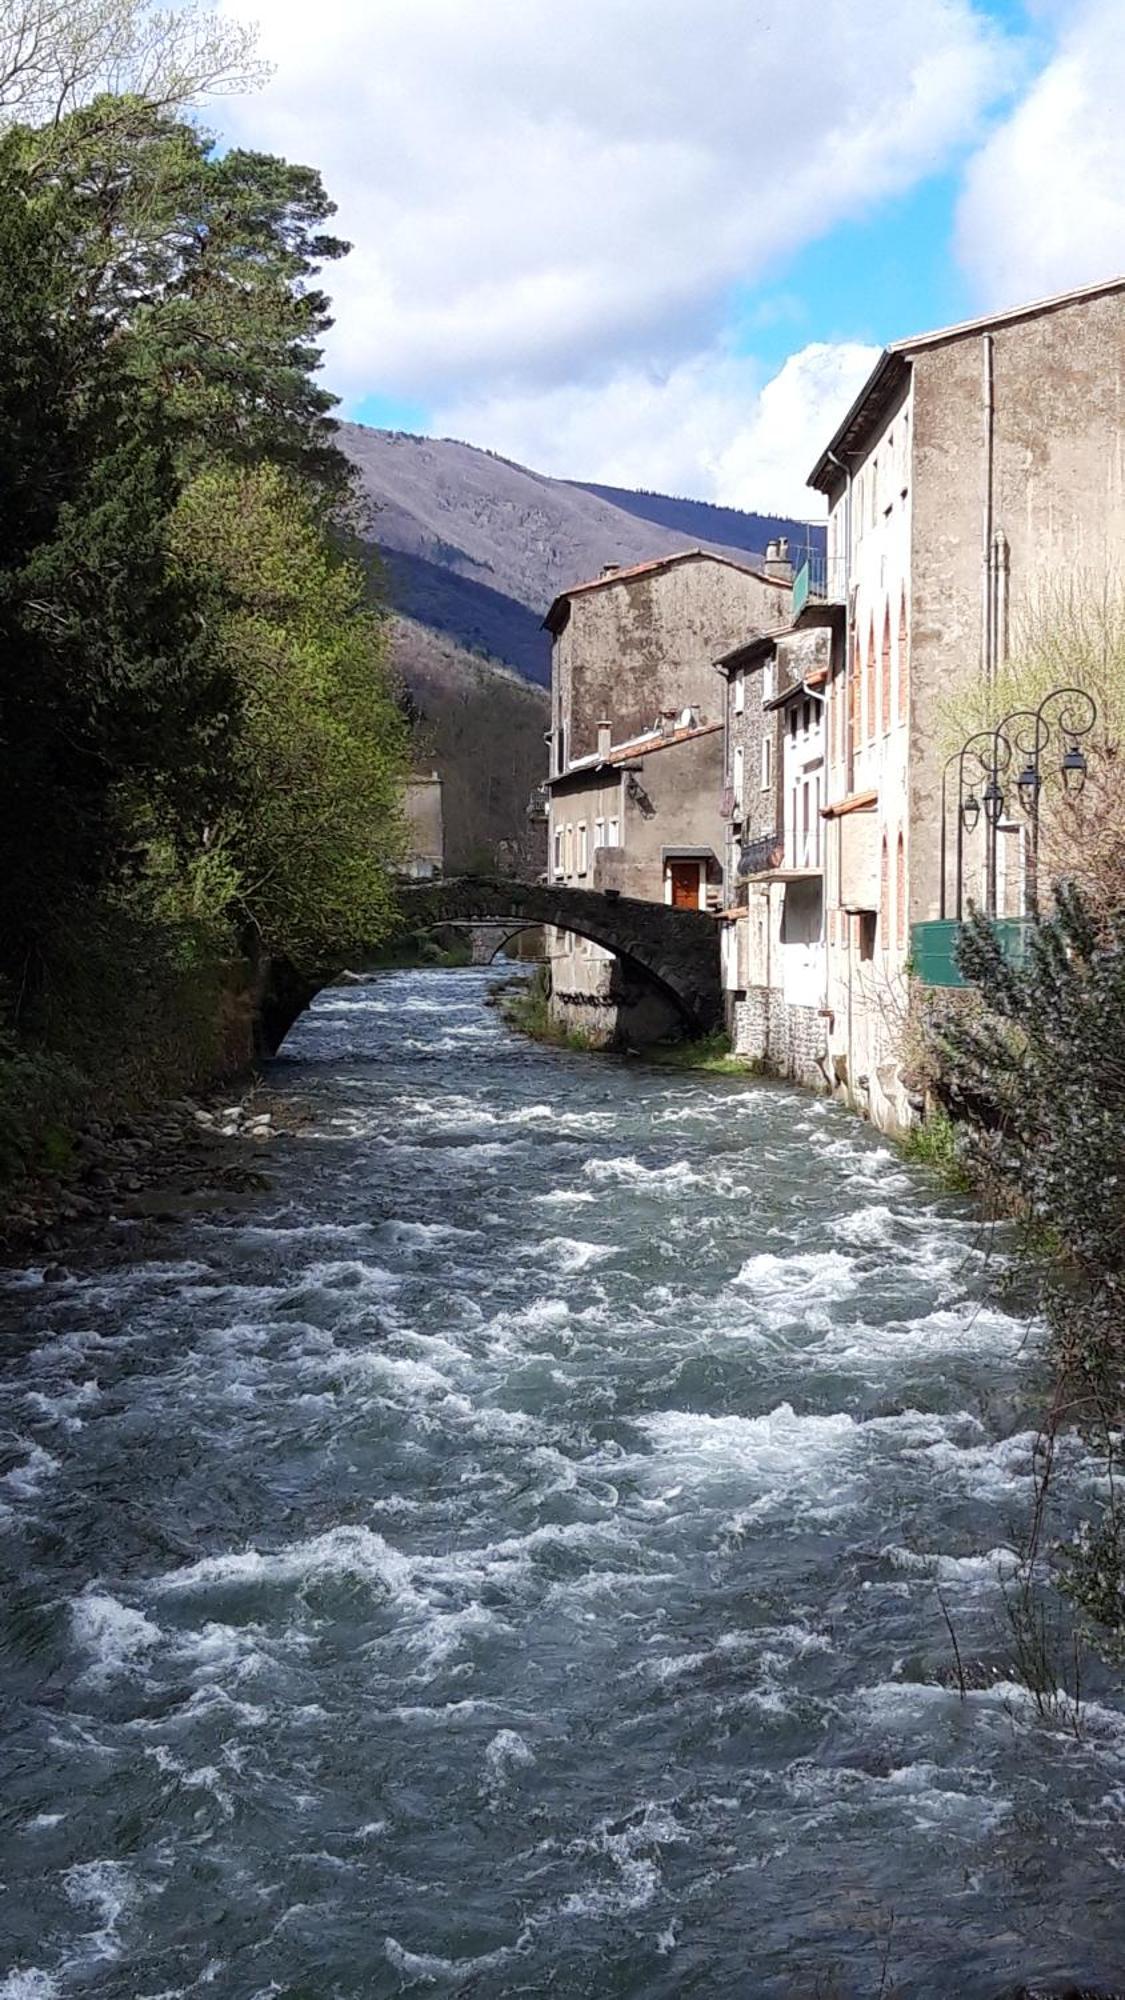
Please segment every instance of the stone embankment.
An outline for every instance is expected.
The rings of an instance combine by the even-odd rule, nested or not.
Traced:
[[[10,1190],[0,1225],[0,1263],[19,1263],[31,1257],[57,1258],[73,1246],[87,1248],[115,1224],[134,1224],[147,1234],[191,1214],[250,1206],[270,1184],[267,1172],[270,1145],[281,1130],[293,1130],[304,1118],[290,1101],[282,1108],[264,1087],[255,1085],[236,1101],[225,1095],[207,1099],[182,1098],[134,1118],[91,1123],[77,1138],[66,1162],[55,1170],[30,1177]]]

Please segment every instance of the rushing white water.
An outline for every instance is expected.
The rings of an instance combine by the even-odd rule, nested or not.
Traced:
[[[259,1208],[166,1229],[153,1256],[132,1225],[115,1227],[102,1257],[62,1280],[14,1273],[2,1287],[0,1522],[8,1579],[0,1615],[7,1703],[0,2000],[173,2000],[192,1995],[368,2000],[415,1991],[593,2000],[878,1994],[992,2000],[1024,1978],[1110,1977],[1121,1968],[1125,1716],[1097,1689],[1080,1739],[1038,1719],[1013,1677],[1003,1591],[1028,1501],[1037,1383],[1026,1326],[991,1298],[997,1259],[978,1225],[845,1114],[782,1088],[663,1073],[521,1044],[485,1007],[483,975],[430,973],[326,994],[294,1034],[271,1080],[314,1114],[277,1152]],[[985,1687],[959,1698],[939,1592]],[[1087,1477],[1077,1444],[1066,1454],[1076,1487]]]

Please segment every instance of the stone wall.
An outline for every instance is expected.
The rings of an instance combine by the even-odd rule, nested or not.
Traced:
[[[734,1053],[760,1063],[769,1073],[824,1093],[830,1086],[826,1072],[827,1040],[825,1020],[817,1008],[787,1003],[779,989],[756,986],[730,1004],[729,1027]]]

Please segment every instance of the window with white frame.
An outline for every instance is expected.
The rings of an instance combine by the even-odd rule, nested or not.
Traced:
[[[610,817],[607,823],[607,844],[612,847],[616,847],[620,844],[619,821],[617,817]]]
[[[776,667],[772,659],[765,662],[762,672],[762,698],[764,702],[772,700],[776,691]]]
[[[740,744],[734,747],[732,765],[732,785],[734,809],[737,814],[741,814],[744,790],[744,747]]]
[[[765,791],[771,788],[773,780],[773,743],[771,734],[766,734],[763,738],[761,744],[761,789]]]
[[[734,676],[733,689],[733,711],[735,715],[743,715],[745,707],[745,676],[743,670],[738,670]]]
[[[594,823],[594,846],[595,850],[605,845],[605,822],[603,818],[597,818]]]
[[[563,828],[559,826],[554,829],[553,840],[553,871],[556,876],[561,876],[564,871],[563,844]]]
[[[588,866],[588,852],[587,823],[579,822],[577,829],[577,873],[584,876],[587,872]]]
[[[573,871],[574,837],[574,829],[572,824],[568,824],[565,833],[565,865],[564,872],[568,877]]]

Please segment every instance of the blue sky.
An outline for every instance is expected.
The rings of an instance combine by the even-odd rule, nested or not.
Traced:
[[[460,436],[552,473],[654,486],[752,506],[795,508],[811,458],[886,342],[1125,268],[1125,51],[1120,0],[900,0],[878,11],[859,0],[691,0],[518,0],[320,0],[314,40],[302,0],[266,0],[262,36],[277,73],[266,93],[229,108],[233,135],[319,164],[355,250],[331,276],[338,312],[325,369],[346,414],[373,424]]]

